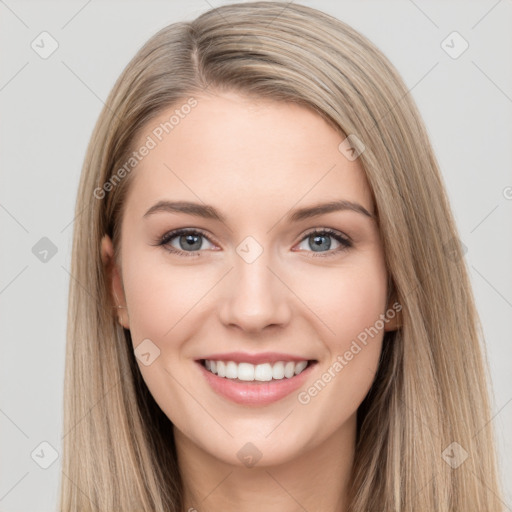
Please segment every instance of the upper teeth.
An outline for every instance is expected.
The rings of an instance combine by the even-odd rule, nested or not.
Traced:
[[[238,364],[232,361],[224,362],[225,361],[205,360],[205,368],[220,377],[224,377],[230,379],[237,379],[245,381],[269,381],[273,379],[280,380],[285,377],[290,378],[301,373],[307,367],[308,361],[292,362],[288,362],[280,361],[273,364],[266,363],[255,365],[244,362]]]

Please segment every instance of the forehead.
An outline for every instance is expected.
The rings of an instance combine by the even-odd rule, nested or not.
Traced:
[[[319,200],[353,200],[363,204],[369,211],[373,211],[371,195],[364,171],[358,160],[351,161],[337,148],[345,137],[329,125],[321,116],[310,109],[291,103],[251,99],[236,93],[224,93],[216,95],[195,97],[195,107],[180,110],[180,103],[164,111],[141,131],[135,149],[147,144],[152,147],[136,166],[127,201],[131,197],[148,207],[157,200],[171,198],[198,200],[217,204],[220,210],[225,202],[242,211],[244,207],[265,209],[278,205],[289,208],[299,201],[310,204]]]

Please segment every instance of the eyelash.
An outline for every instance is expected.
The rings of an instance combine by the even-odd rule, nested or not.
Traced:
[[[183,228],[171,231],[158,238],[152,245],[159,246],[163,246],[163,248],[171,253],[183,256],[189,256],[196,257],[201,255],[199,251],[182,251],[168,245],[167,244],[174,238],[180,235],[197,234],[205,238],[212,243],[208,236],[202,231],[198,229],[186,228]],[[331,257],[336,255],[339,253],[347,250],[353,246],[351,241],[337,232],[329,228],[325,228],[321,229],[315,229],[305,234],[299,243],[303,241],[311,235],[328,235],[332,237],[342,245],[337,249],[316,253],[313,251],[305,251],[308,252],[313,252],[312,257]]]

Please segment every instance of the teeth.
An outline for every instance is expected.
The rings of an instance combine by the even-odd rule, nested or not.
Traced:
[[[268,381],[272,380],[273,373],[272,370],[272,366],[268,363],[264,363],[266,364],[260,364],[255,366],[254,375],[254,380],[261,381]]]
[[[284,375],[286,378],[290,378],[293,377],[295,370],[295,363],[291,362],[287,362],[284,367]]]
[[[284,378],[285,374],[285,366],[283,362],[277,362],[273,365],[272,370],[272,378],[277,380],[282,379]]]
[[[297,375],[301,373],[306,367],[307,365],[307,361],[301,361],[295,365],[295,369],[294,371],[295,375]]]
[[[226,377],[226,371],[225,373],[226,366],[224,362],[222,361],[217,361],[217,375],[220,377]]]
[[[272,365],[270,363],[266,363],[255,365],[244,362],[238,364],[232,361],[223,362],[225,361],[204,360],[204,365],[206,369],[220,377],[231,379],[238,379],[244,381],[262,381],[281,380],[285,378],[290,378],[301,373],[307,367],[308,362],[304,360],[297,363],[290,361],[289,362],[281,361],[277,362]]]
[[[236,370],[236,379],[237,377],[241,380],[246,381],[253,381],[255,374],[255,366],[251,364],[247,363],[241,363],[237,365],[234,363]]]
[[[233,379],[237,378],[238,375],[237,366],[234,362],[230,361],[226,364],[226,368],[225,377],[228,378]]]

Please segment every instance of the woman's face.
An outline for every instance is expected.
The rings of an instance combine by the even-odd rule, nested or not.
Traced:
[[[392,328],[394,322],[381,322],[387,306],[387,275],[377,223],[363,211],[374,212],[370,190],[360,163],[338,148],[344,139],[317,114],[293,104],[251,101],[232,92],[196,98],[197,104],[174,119],[172,129],[166,123],[179,106],[170,109],[148,125],[135,147],[149,147],[133,171],[121,229],[121,267],[113,279],[113,288],[124,309],[120,309],[120,322],[130,330],[139,368],[152,395],[182,437],[201,450],[225,462],[240,465],[255,457],[270,465],[293,459],[341,431],[354,432],[356,413],[376,374],[384,331]],[[358,210],[338,209],[312,215],[304,213],[313,206],[342,201],[353,202]],[[216,376],[204,367],[204,360],[215,361]],[[112,254],[110,238],[102,243],[105,257]],[[187,229],[188,234],[167,235],[177,229]],[[180,212],[175,203],[193,203]],[[312,361],[301,374],[301,361]]]

